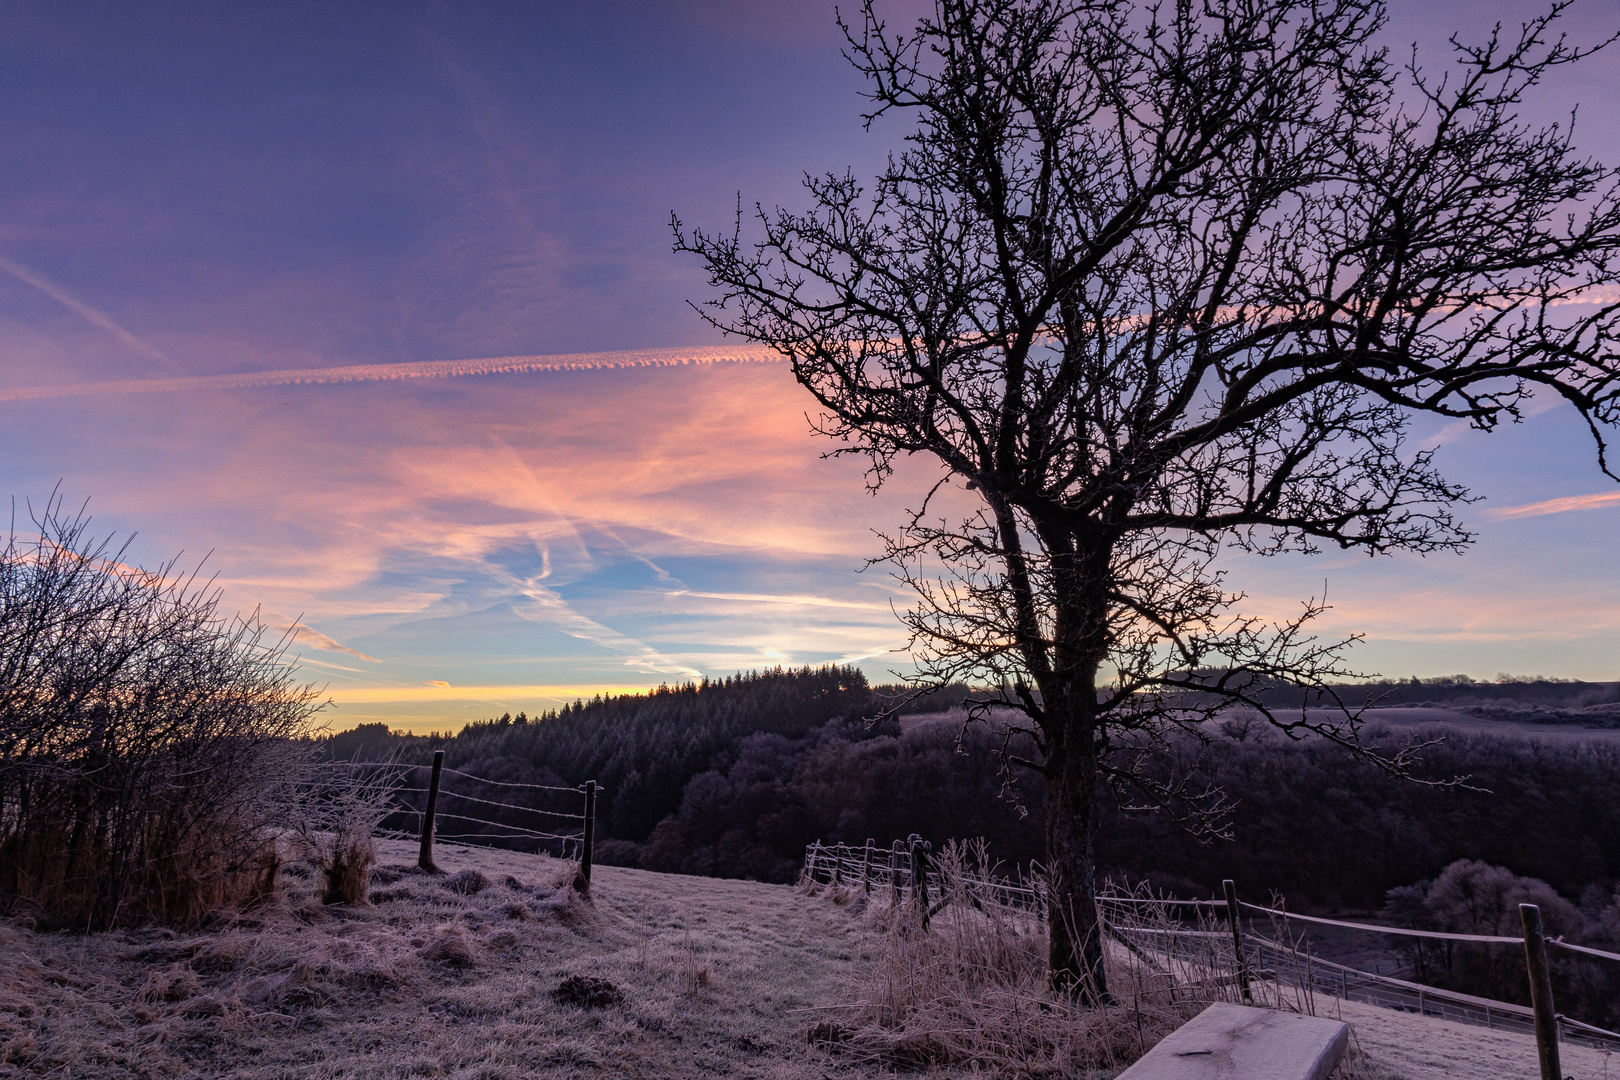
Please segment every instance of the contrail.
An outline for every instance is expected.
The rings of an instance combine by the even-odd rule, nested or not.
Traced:
[[[723,363],[779,363],[781,355],[766,347],[744,344],[702,347],[396,363],[266,371],[174,378],[38,386],[0,389],[0,402],[77,396],[175,392],[456,377],[544,372],[671,367]]]
[[[166,361],[168,358],[119,324],[105,313],[81,300],[38,273],[0,255],[0,269],[44,293],[95,326],[106,331],[131,348],[153,358]]]

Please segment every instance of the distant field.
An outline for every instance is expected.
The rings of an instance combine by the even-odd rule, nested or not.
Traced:
[[[1369,710],[1366,715],[1369,724],[1381,724],[1396,730],[1433,725],[1469,734],[1505,736],[1540,740],[1546,742],[1620,742],[1620,728],[1591,727],[1580,723],[1533,723],[1521,720],[1483,718],[1455,710],[1435,707],[1393,707]]]
[[[1381,725],[1396,731],[1434,726],[1474,735],[1495,735],[1563,743],[1596,741],[1620,743],[1620,728],[1591,726],[1578,722],[1536,723],[1521,719],[1503,719],[1479,717],[1456,709],[1430,706],[1398,706],[1366,710],[1364,716],[1370,728]],[[964,717],[963,711],[958,709],[949,712],[908,715],[899,719],[902,730],[909,731],[948,726],[960,726]],[[1297,713],[1297,707],[1293,710],[1279,708],[1279,714]]]

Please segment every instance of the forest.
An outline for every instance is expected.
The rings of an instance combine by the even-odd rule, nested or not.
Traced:
[[[434,749],[445,749],[447,766],[494,780],[575,786],[590,778],[599,782],[598,825],[604,857],[663,870],[781,881],[790,880],[808,842],[886,842],[914,831],[931,838],[983,835],[1009,864],[1039,857],[1043,778],[1025,769],[1004,784],[990,732],[981,724],[962,729],[964,686],[908,701],[900,687],[874,687],[853,667],[769,671],[584,702],[532,718],[520,714],[471,723],[453,735],[412,736],[368,724],[323,739],[324,757],[427,763]],[[1320,740],[1291,741],[1252,717],[1234,714],[1208,742],[1175,740],[1151,768],[1224,790],[1230,805],[1222,840],[1202,841],[1168,814],[1106,806],[1101,837],[1103,863],[1118,873],[1203,892],[1229,876],[1318,907],[1368,910],[1381,906],[1386,891],[1433,875],[1456,859],[1480,859],[1544,880],[1572,899],[1620,879],[1620,753],[1611,742],[1558,743],[1453,733],[1424,751],[1417,781],[1393,777]],[[1532,710],[1556,702],[1620,697],[1620,684],[1544,683],[1428,683],[1418,692],[1456,707],[1520,697]],[[1392,744],[1398,737],[1373,723],[1365,730],[1369,745]]]
[[[909,702],[899,687],[873,687],[852,667],[762,672],[575,704],[537,717],[505,716],[468,725],[455,735],[409,736],[369,724],[325,739],[322,752],[337,759],[425,762],[440,748],[452,768],[496,781],[572,786],[593,778],[600,783],[597,860],[661,871],[782,882],[794,881],[807,842],[887,843],[915,832],[933,841],[982,836],[1005,864],[1027,864],[1042,854],[1043,779],[1029,770],[1003,776],[994,735],[982,724],[963,726],[965,686]],[[1404,924],[1489,933],[1520,897],[1535,895],[1570,938],[1620,944],[1620,742],[1544,741],[1517,735],[1450,734],[1424,751],[1416,778],[1394,777],[1320,739],[1290,740],[1253,716],[1233,714],[1208,739],[1175,738],[1150,766],[1160,778],[1186,778],[1194,790],[1221,789],[1227,802],[1219,837],[1195,836],[1175,811],[1136,811],[1115,800],[1104,803],[1098,861],[1116,881],[1148,884],[1182,896],[1211,895],[1228,876],[1255,899],[1284,895],[1293,909],[1371,912]],[[1586,707],[1616,697],[1614,683],[1428,683],[1405,692],[1458,708],[1508,700],[1534,709]],[[1482,989],[1483,970],[1465,952],[1411,957],[1434,979]],[[1458,915],[1449,897],[1460,889],[1491,892],[1496,904]],[[1405,739],[1373,722],[1364,732],[1370,746]],[[1517,984],[1492,976],[1494,993],[1512,996]]]

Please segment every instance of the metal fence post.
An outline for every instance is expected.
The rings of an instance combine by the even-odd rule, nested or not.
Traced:
[[[438,869],[434,863],[433,852],[434,823],[445,751],[439,750],[434,752],[432,764],[428,796],[421,829],[419,867],[431,873],[437,873]]]
[[[594,780],[585,781],[585,803],[584,826],[580,872],[588,888],[590,883],[593,857],[594,833],[594,819],[597,784]]]
[[[1542,1080],[1563,1080],[1558,1042],[1558,1024],[1554,1007],[1546,947],[1539,907],[1533,904],[1519,904]]]
[[[1250,985],[1250,981],[1243,947],[1239,908],[1233,879],[1224,879],[1222,884],[1225,897],[1237,968],[1237,975],[1243,998],[1246,1003],[1252,1004],[1253,1000]]]

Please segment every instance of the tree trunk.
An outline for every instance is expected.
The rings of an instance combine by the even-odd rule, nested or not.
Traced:
[[[1047,869],[1049,880],[1049,975],[1054,989],[1073,994],[1094,1005],[1109,1000],[1095,896],[1095,840],[1098,774],[1092,727],[1094,719],[1086,699],[1076,697],[1072,717],[1063,727],[1061,739],[1050,740],[1047,764]]]

